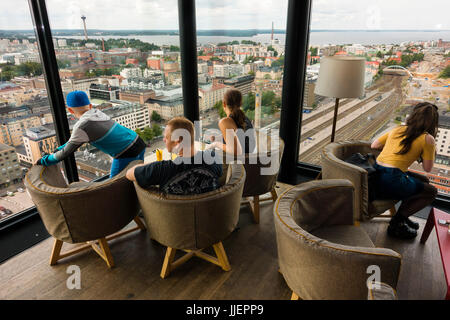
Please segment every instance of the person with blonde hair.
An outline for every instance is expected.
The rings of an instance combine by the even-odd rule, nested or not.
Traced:
[[[212,162],[207,159],[214,159],[214,151],[210,150],[202,152],[195,149],[194,142],[194,126],[192,122],[186,118],[182,117],[177,117],[170,120],[166,126],[163,139],[168,152],[175,153],[179,156],[173,160],[158,161],[146,164],[137,165],[129,169],[126,174],[127,179],[137,182],[140,187],[147,188],[154,185],[158,185],[161,191],[170,194],[177,194],[181,195],[196,194],[212,191],[219,187],[218,179],[222,176],[223,170],[222,165],[215,162]]]
[[[410,172],[408,169],[413,162],[417,160],[422,163],[423,170],[428,172],[432,170],[435,158],[435,138],[437,134],[439,113],[436,106],[427,102],[416,104],[404,125],[396,127],[375,140],[372,144],[372,148],[382,150],[376,160],[375,194],[377,199],[390,199],[401,200],[402,202],[395,215],[391,220],[388,229],[388,234],[394,237],[406,239],[414,238],[417,234],[418,224],[409,219],[411,215],[431,204],[437,195],[437,189],[429,183],[429,179],[424,176]]]

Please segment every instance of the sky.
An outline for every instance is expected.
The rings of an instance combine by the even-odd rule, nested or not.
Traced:
[[[450,20],[447,15],[450,10],[450,0],[314,0],[311,21],[311,29],[347,29],[368,30],[410,29],[450,30]],[[46,0],[51,27],[55,29],[82,29],[81,15],[85,15],[88,28],[112,30],[125,29],[178,29],[178,19],[177,0]],[[198,30],[215,29],[270,29],[273,21],[276,29],[286,29],[288,0],[196,0],[196,21]],[[27,0],[0,0],[0,29],[33,29]]]

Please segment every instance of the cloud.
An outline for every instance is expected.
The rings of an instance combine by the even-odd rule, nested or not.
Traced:
[[[314,0],[311,21],[311,29],[366,29],[379,27],[379,29],[437,29],[450,29],[448,14],[450,10],[450,1],[442,0]],[[82,29],[81,15],[86,14],[88,29],[178,29],[178,17],[177,0],[46,0],[52,28],[58,29],[63,28]],[[196,0],[196,15],[197,29],[242,29],[259,28],[270,29],[273,20],[276,29],[286,29],[288,0]],[[27,1],[7,1],[3,0],[0,11],[0,29],[33,29]]]

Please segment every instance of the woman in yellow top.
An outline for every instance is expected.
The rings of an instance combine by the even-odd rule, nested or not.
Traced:
[[[395,237],[408,239],[413,238],[417,235],[418,224],[410,220],[409,216],[429,205],[436,197],[437,189],[431,185],[425,176],[408,172],[409,166],[416,160],[422,163],[423,169],[427,172],[431,171],[434,163],[435,155],[435,138],[438,126],[438,111],[435,105],[425,102],[416,105],[407,120],[406,125],[397,127],[375,140],[370,147],[374,149],[383,149],[377,158],[375,167],[377,171],[375,193],[377,199],[390,199],[403,200],[395,216],[391,219],[388,229],[388,234]]]

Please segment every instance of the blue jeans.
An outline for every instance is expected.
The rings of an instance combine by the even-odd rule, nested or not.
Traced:
[[[376,199],[388,199],[403,200],[422,192],[424,188],[424,183],[420,180],[397,168],[390,168],[375,164],[376,171]]]
[[[116,175],[122,171],[128,164],[135,160],[144,160],[145,148],[138,156],[129,158],[120,158],[118,159],[114,158],[111,165],[110,172],[110,178],[114,177]]]

